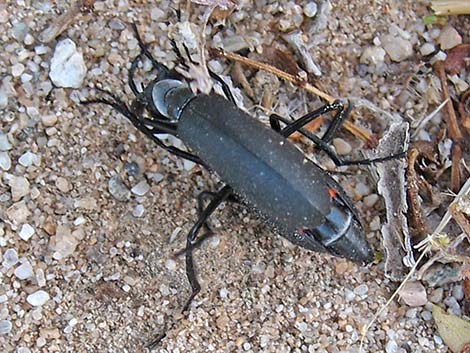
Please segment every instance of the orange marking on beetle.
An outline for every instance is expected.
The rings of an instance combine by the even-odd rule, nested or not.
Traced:
[[[338,193],[339,192],[335,189],[330,187],[329,189],[328,187],[328,192],[330,196],[330,198],[334,198]]]

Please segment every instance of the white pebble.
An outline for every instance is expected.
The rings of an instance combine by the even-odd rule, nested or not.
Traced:
[[[361,296],[367,294],[368,290],[368,286],[366,284],[362,284],[354,288],[354,293],[357,295]]]
[[[167,261],[166,259],[165,266],[168,270],[173,271],[176,269],[176,262],[172,259],[168,259]]]
[[[347,302],[352,301],[355,297],[356,296],[354,292],[348,289],[345,289],[345,298]]]
[[[81,225],[86,223],[86,219],[82,216],[78,216],[73,222],[74,225],[77,226]]]
[[[131,189],[132,193],[133,193],[139,196],[143,196],[144,195],[149,191],[150,187],[146,181],[144,180],[140,182]]]
[[[229,293],[227,289],[225,288],[221,288],[219,291],[219,296],[222,298],[227,298]]]
[[[371,195],[367,195],[363,200],[366,207],[370,207],[374,206],[374,204],[378,201],[379,197],[377,194],[369,194]]]
[[[355,192],[358,196],[362,198],[363,197],[370,194],[371,191],[369,186],[361,182],[358,182],[355,188]]]
[[[18,162],[22,165],[26,167],[28,167],[32,165],[37,159],[37,155],[31,152],[27,151],[19,158]]]
[[[155,6],[153,6],[150,13],[150,16],[153,21],[156,21],[162,19],[165,15],[164,11],[162,11],[159,7]]]
[[[23,197],[29,194],[30,190],[30,186],[29,182],[25,177],[21,176],[17,177],[18,176],[12,176],[8,183],[11,189],[12,196],[12,200],[15,202],[19,200]]]
[[[12,149],[12,146],[8,139],[7,135],[3,133],[0,133],[0,151],[6,151]]]
[[[195,165],[195,163],[191,161],[185,159],[183,162],[183,168],[187,171],[189,171],[193,169]]]
[[[59,42],[56,46],[51,62],[49,76],[54,84],[59,87],[74,88],[78,88],[81,86],[86,75],[87,70],[84,62],[82,54],[78,52],[75,43],[71,40],[67,38]]]
[[[392,61],[399,62],[404,60],[412,56],[413,52],[412,44],[407,40],[400,36],[395,36],[387,34],[381,37],[381,41],[384,49],[390,57]]]
[[[313,1],[309,1],[304,5],[303,9],[304,15],[311,18],[314,17],[317,13],[318,9],[317,4]]]
[[[0,168],[4,170],[5,171],[9,170],[11,167],[11,160],[9,156],[8,152],[2,151],[0,153]]]
[[[45,275],[43,269],[39,268],[36,272],[36,280],[39,287],[44,287],[46,284],[46,280]]]
[[[395,340],[391,340],[389,341],[388,341],[385,347],[385,349],[386,353],[393,353],[397,352],[398,348],[398,345],[396,341]]]
[[[23,225],[18,233],[19,237],[25,241],[27,241],[34,235],[35,231],[35,230],[31,225],[27,224],[23,224]]]
[[[46,115],[42,116],[41,120],[43,125],[46,127],[50,127],[55,125],[58,119],[56,115],[52,114],[48,114],[50,115]]]
[[[39,290],[29,295],[26,299],[29,304],[33,306],[41,306],[45,304],[50,298],[49,294],[43,290]]]
[[[386,52],[385,51],[382,47],[376,46],[370,46],[366,48],[365,49],[361,56],[360,61],[361,63],[366,64],[376,65],[383,62],[385,57]]]
[[[14,272],[14,275],[21,280],[27,279],[33,276],[34,272],[33,273],[33,269],[29,261],[26,261],[16,268]]]
[[[425,43],[420,47],[420,51],[421,55],[425,56],[430,54],[435,50],[435,46],[431,43]]]
[[[15,265],[19,260],[17,251],[15,250],[17,249],[8,249],[4,252],[3,256],[3,260],[2,265],[5,269],[8,269]]]
[[[18,77],[24,72],[25,68],[24,64],[18,63],[14,65],[13,65],[11,69],[11,73],[13,77]]]
[[[142,217],[145,211],[145,207],[143,205],[139,204],[135,206],[132,213],[134,217],[138,218]]]
[[[12,325],[11,321],[7,320],[0,320],[0,335],[3,334],[7,334],[11,331],[12,327]]]

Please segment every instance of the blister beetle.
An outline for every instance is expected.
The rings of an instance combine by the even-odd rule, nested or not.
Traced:
[[[271,129],[236,106],[229,88],[219,76],[209,70],[210,76],[221,84],[227,99],[218,95],[194,94],[182,77],[154,59],[141,39],[135,25],[134,30],[142,51],[134,60],[129,71],[129,86],[137,98],[130,108],[112,94],[103,90],[110,97],[91,100],[82,103],[103,103],[109,105],[128,118],[136,128],[150,138],[158,145],[171,153],[194,162],[216,173],[225,184],[217,193],[204,192],[199,195],[199,205],[203,206],[202,197],[210,196],[210,201],[206,207],[200,207],[199,217],[188,234],[184,252],[186,259],[186,273],[193,291],[182,310],[187,309],[200,288],[193,265],[193,250],[208,234],[197,236],[209,217],[223,201],[235,198],[256,210],[285,237],[293,243],[309,250],[326,252],[349,259],[359,264],[367,264],[373,260],[373,253],[365,238],[363,230],[354,206],[341,187],[326,171],[310,160],[286,138],[295,132],[300,132],[328,154],[337,165],[356,164],[368,164],[402,156],[402,153],[372,160],[346,161],[339,157],[328,144],[349,114],[351,106],[345,109],[342,102],[338,101],[326,105],[292,122],[274,114],[270,118]],[[157,71],[157,78],[140,91],[133,79],[138,64],[146,56]],[[333,121],[321,139],[302,127],[309,122],[330,111],[336,111]],[[182,140],[192,153],[166,144],[159,138],[159,134],[171,134]],[[182,54],[175,48],[180,59]]]

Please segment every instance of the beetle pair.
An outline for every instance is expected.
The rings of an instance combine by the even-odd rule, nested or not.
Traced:
[[[367,243],[355,208],[341,187],[326,171],[310,160],[287,139],[293,133],[300,132],[328,154],[337,165],[358,164],[368,164],[402,156],[403,153],[373,160],[345,161],[328,145],[348,115],[352,106],[346,109],[340,100],[326,105],[292,122],[274,114],[270,118],[271,129],[237,107],[229,88],[219,76],[210,71],[210,76],[221,84],[227,99],[217,95],[194,94],[180,75],[155,60],[141,39],[135,25],[132,26],[139,43],[142,52],[133,60],[129,73],[129,86],[137,97],[130,108],[109,92],[109,98],[91,100],[83,103],[103,103],[109,105],[128,118],[135,127],[168,152],[196,163],[218,174],[225,185],[217,193],[203,192],[198,199],[200,208],[199,217],[188,234],[184,251],[186,262],[186,272],[192,291],[183,308],[184,312],[200,290],[193,263],[193,250],[209,233],[197,236],[210,216],[223,201],[235,199],[255,209],[285,237],[293,243],[309,250],[326,252],[349,259],[362,265],[373,261],[372,251]],[[138,64],[146,56],[157,71],[157,76],[143,91],[137,88],[134,77]],[[309,122],[322,115],[336,110],[333,121],[321,139],[303,128]],[[191,149],[192,153],[167,145],[159,138],[159,134],[170,134],[179,138]],[[202,200],[207,196],[211,198],[205,209]],[[182,54],[175,48],[180,59]]]

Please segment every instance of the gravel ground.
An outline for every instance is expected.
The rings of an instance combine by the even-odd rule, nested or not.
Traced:
[[[86,77],[78,89],[57,89],[46,99],[52,86],[48,73],[57,40],[43,44],[39,41],[40,33],[68,8],[64,2],[18,0],[0,4],[0,56],[2,125],[0,140],[0,218],[6,221],[0,225],[0,342],[4,352],[140,352],[155,337],[184,303],[189,292],[182,259],[172,260],[172,254],[184,245],[184,236],[196,218],[196,195],[204,189],[216,190],[218,181],[208,173],[161,150],[132,127],[122,116],[104,106],[82,106],[77,102],[100,95],[93,87],[105,88],[131,101],[130,89],[125,85],[130,62],[138,53],[138,45],[128,23],[136,22],[145,41],[151,45],[156,58],[168,64],[174,59],[167,37],[177,20],[172,9],[179,5],[166,1],[97,1],[92,12],[76,15],[61,37],[73,40],[87,67]],[[384,276],[382,264],[362,268],[329,255],[316,254],[290,245],[240,205],[224,205],[210,221],[216,235],[195,254],[202,290],[186,316],[170,330],[156,352],[359,352],[360,330],[397,287]],[[222,43],[227,47],[240,45],[241,37],[257,50],[275,43],[285,46],[276,27],[286,31],[302,26],[310,51],[323,74],[317,84],[336,97],[359,96],[383,108],[411,118],[427,114],[427,103],[420,100],[398,107],[394,98],[402,89],[407,73],[416,70],[420,45],[438,42],[440,27],[425,28],[420,19],[428,13],[423,2],[393,0],[385,2],[364,0],[352,1],[333,1],[326,28],[318,34],[308,34],[314,8],[303,1],[266,5],[264,1],[256,1],[256,6],[247,2],[226,19],[210,25],[216,35],[207,35],[207,44]],[[363,349],[368,352],[443,352],[447,350],[435,332],[429,303],[414,309],[394,301],[369,331]],[[384,211],[368,172],[360,169],[355,177],[342,178],[345,189],[356,200],[372,243],[380,249],[379,223]],[[282,113],[311,108],[317,103],[305,93],[281,81],[279,91],[274,96],[273,108]],[[386,33],[400,34],[400,55],[411,47],[410,59],[392,62],[378,39]],[[387,124],[374,122],[374,115],[355,116],[360,125],[378,130]],[[192,4],[190,21],[200,26],[206,7]],[[429,299],[438,302],[448,295],[448,287],[431,290]],[[362,143],[347,133],[340,135],[355,150]],[[214,65],[224,69],[228,63],[220,61]],[[249,108],[261,102],[246,101]]]

